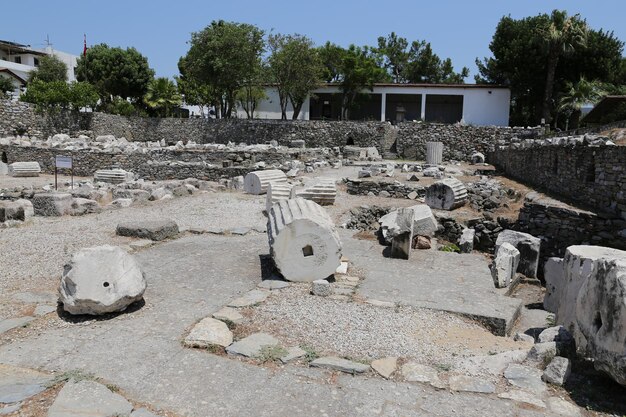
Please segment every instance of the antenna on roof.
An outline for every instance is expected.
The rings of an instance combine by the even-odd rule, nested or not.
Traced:
[[[50,41],[49,36],[47,33],[45,41],[46,45],[46,47],[50,47],[51,48],[53,44]]]

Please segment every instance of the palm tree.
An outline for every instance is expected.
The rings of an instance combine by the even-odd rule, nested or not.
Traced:
[[[577,128],[582,112],[582,107],[586,104],[596,104],[606,93],[604,86],[600,81],[587,81],[583,76],[577,83],[567,82],[565,91],[559,101],[559,105],[557,109],[557,115],[563,112],[566,116],[566,125],[565,129],[568,130],[570,119],[572,123],[572,128]]]
[[[546,81],[542,106],[542,116],[548,124],[551,122],[551,104],[554,87],[556,69],[560,58],[565,55],[571,54],[578,48],[583,47],[586,43],[588,29],[586,21],[580,19],[580,15],[568,16],[566,11],[553,10],[548,25],[540,30],[540,34],[547,48],[548,54]]]
[[[182,102],[182,98],[178,92],[176,85],[172,81],[165,77],[159,77],[151,81],[148,87],[148,91],[144,97],[144,103],[150,108],[154,109],[158,112],[163,111],[166,118],[170,115],[170,110],[172,107],[180,105]]]

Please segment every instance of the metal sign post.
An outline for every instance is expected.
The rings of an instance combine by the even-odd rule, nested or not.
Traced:
[[[57,168],[66,169],[70,169],[71,173],[71,188],[73,189],[73,156],[66,156],[56,155],[55,158],[55,190],[59,189],[58,188],[57,183]]]

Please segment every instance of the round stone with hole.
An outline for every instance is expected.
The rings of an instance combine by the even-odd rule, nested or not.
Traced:
[[[340,265],[342,248],[338,234],[331,219],[324,209],[314,202],[300,198],[276,202],[268,214],[268,235],[271,254],[277,267],[285,278],[290,281],[309,282],[326,278],[333,274]]]
[[[134,257],[119,247],[105,245],[97,247],[81,249],[72,256],[71,260],[65,267],[59,289],[59,300],[63,305],[63,309],[70,314],[85,314],[96,315],[121,311],[125,309],[132,303],[141,299],[146,288],[146,282],[144,274]]]

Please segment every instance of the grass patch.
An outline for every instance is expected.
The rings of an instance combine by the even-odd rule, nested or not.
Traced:
[[[273,346],[267,345],[269,346],[263,346],[260,352],[255,358],[264,363],[269,362],[273,362],[277,361],[288,353],[287,350],[279,346]]]
[[[68,371],[58,375],[47,384],[46,387],[49,388],[61,383],[64,383],[70,380],[77,382],[81,381],[86,380],[96,381],[97,379],[94,374],[85,372],[79,369]]]
[[[306,354],[304,358],[307,362],[311,362],[318,358],[319,358],[319,354],[315,351],[315,349],[309,346],[305,345],[301,345],[300,348],[306,352]]]
[[[437,363],[433,366],[439,371],[442,372],[446,372],[450,371],[452,367],[450,364],[442,363]]]
[[[555,315],[553,314],[549,314],[546,318],[546,324],[550,327],[552,327],[556,326],[556,322]]]
[[[455,253],[460,253],[461,250],[460,249],[456,244],[452,243],[448,243],[448,244],[442,246],[438,249],[439,251]]]

